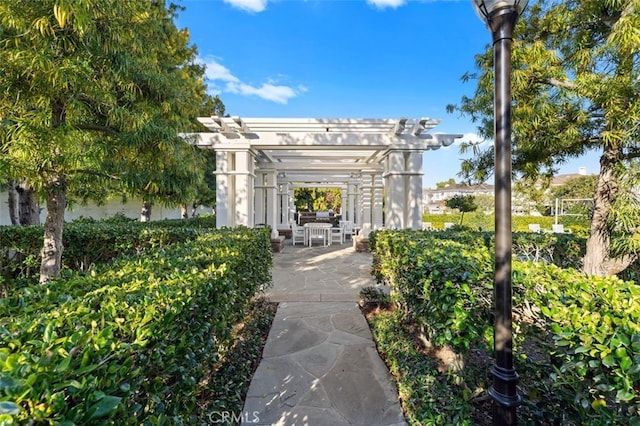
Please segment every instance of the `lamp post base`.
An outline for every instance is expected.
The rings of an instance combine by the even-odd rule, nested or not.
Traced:
[[[517,392],[516,385],[519,379],[518,375],[514,369],[507,369],[493,365],[490,369],[490,371],[494,377],[494,384],[488,389],[488,393],[493,400],[493,425],[516,426],[516,409],[522,402],[522,398]]]

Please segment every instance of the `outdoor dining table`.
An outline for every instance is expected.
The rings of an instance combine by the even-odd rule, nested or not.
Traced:
[[[322,239],[324,247],[331,243],[331,231],[332,225],[329,223],[320,223],[310,222],[305,224],[304,223],[305,235],[305,240],[306,244],[310,247],[312,246],[313,239]]]

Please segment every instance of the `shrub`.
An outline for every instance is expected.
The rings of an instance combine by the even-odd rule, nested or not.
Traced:
[[[195,240],[147,250],[143,255],[134,255],[97,268],[88,275],[70,274],[43,287],[37,285],[14,290],[0,304],[0,399],[2,406],[0,421],[82,424],[192,424],[200,384],[207,374],[207,367],[216,363],[219,355],[230,342],[233,327],[242,319],[251,297],[263,286],[270,284],[271,255],[269,238],[265,230],[225,229],[198,236]]]
[[[588,277],[571,268],[564,268],[545,262],[513,261],[514,340],[516,369],[521,373],[521,386],[526,402],[520,410],[522,419],[533,424],[640,424],[640,290],[635,283],[614,278]],[[400,326],[419,325],[433,345],[440,347],[448,346],[467,356],[467,368],[474,368],[473,358],[491,346],[493,325],[492,318],[493,239],[482,233],[461,232],[380,231],[375,233],[374,272],[377,279],[388,284],[402,315],[388,318]],[[539,259],[557,259],[556,247],[564,247],[564,262],[577,257],[581,246],[579,241],[569,236],[536,235],[530,235],[540,254]],[[457,374],[456,386],[471,390],[485,386],[480,372],[464,371]],[[414,374],[412,363],[400,363],[398,354],[388,363],[395,368],[402,364],[402,371],[395,374],[401,382]],[[391,352],[388,345],[381,334],[381,352]],[[427,393],[425,404],[430,404],[435,395]],[[450,404],[461,404],[458,399]]]

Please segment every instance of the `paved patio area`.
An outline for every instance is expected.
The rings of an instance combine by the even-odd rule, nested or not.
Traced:
[[[275,286],[267,292],[270,299],[280,304],[263,353],[263,358],[252,380],[245,402],[242,425],[298,425],[321,426],[356,425],[379,426],[406,425],[392,378],[377,352],[368,326],[356,303],[361,288],[377,284],[370,274],[372,257],[370,253],[357,253],[349,244],[315,247],[291,246],[289,240],[283,251],[274,255],[273,277]]]
[[[341,245],[337,243],[327,247],[320,246],[306,247],[298,245],[292,246],[288,239],[285,248],[281,253],[274,254],[274,265],[272,271],[274,286],[265,293],[274,302],[291,302],[295,301],[310,302],[341,301],[358,302],[360,289],[369,286],[375,286],[376,282],[371,275],[372,254],[364,252],[360,253],[354,251],[350,241]]]

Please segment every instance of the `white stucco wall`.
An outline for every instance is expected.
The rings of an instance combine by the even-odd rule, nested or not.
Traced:
[[[97,219],[101,219],[113,216],[118,213],[122,213],[127,217],[134,219],[139,219],[142,204],[142,200],[131,199],[126,203],[122,203],[118,199],[110,201],[104,205],[100,206],[93,204],[89,204],[85,206],[77,205],[72,209],[67,209],[65,213],[65,221],[69,222],[81,216]],[[151,220],[174,219],[180,218],[180,210],[178,207],[172,208],[154,205],[152,209]],[[0,225],[11,225],[8,207],[8,192],[0,192]],[[41,205],[40,223],[44,223],[46,212],[45,206]],[[213,211],[209,208],[201,206],[198,209],[198,214],[209,213]]]

